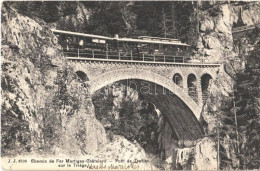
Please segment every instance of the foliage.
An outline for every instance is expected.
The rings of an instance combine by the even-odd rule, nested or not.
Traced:
[[[108,86],[100,90],[100,92],[95,94],[93,98],[93,103],[95,107],[96,118],[105,126],[107,134],[114,135],[120,135],[133,142],[136,141],[143,146],[146,152],[156,154],[156,150],[158,147],[157,136],[157,129],[158,117],[154,109],[154,105],[150,103],[138,96],[138,98],[135,90],[127,90],[126,86],[122,84],[117,82],[112,85],[112,87]],[[130,91],[130,96],[126,93],[125,95],[125,91]],[[151,150],[151,146],[157,147],[152,149]],[[117,93],[121,93],[118,98]],[[155,137],[154,140],[150,137]],[[114,94],[114,90],[116,93]],[[153,136],[150,134],[154,134]]]
[[[29,16],[29,17],[33,18],[37,17],[42,19],[46,22],[53,22],[57,21],[60,17],[73,14],[76,14],[77,3],[76,2],[54,1],[28,1],[26,2],[14,2],[16,3],[11,2],[12,4],[11,6],[15,7],[20,12],[25,15]]]
[[[260,96],[259,89],[260,82],[259,77],[259,70],[257,70],[259,63],[260,56],[256,53],[252,53],[252,55],[248,58],[246,70],[244,72],[240,71],[240,72],[236,74],[234,89],[234,100],[231,93],[230,98],[223,99],[222,107],[218,115],[219,120],[220,124],[219,128],[220,130],[220,141],[223,148],[222,149],[220,154],[221,160],[221,164],[222,168],[226,168],[230,167],[240,169],[258,169],[260,165],[260,138],[259,134],[260,130],[260,122],[259,99]],[[223,147],[228,144],[228,149]],[[237,125],[235,124],[237,119]]]
[[[142,35],[166,37],[173,38],[177,38],[184,42],[192,44],[196,41],[191,38],[197,30],[197,23],[196,16],[197,12],[195,9],[197,3],[187,2],[172,2],[168,1],[154,2],[150,1],[130,2],[127,1],[117,2],[110,1],[106,2],[94,1],[96,2],[80,2],[40,1],[29,1],[27,2],[8,2],[9,6],[16,8],[19,12],[32,18],[40,18],[47,22],[54,22],[59,20],[59,18],[69,15],[76,15],[78,3],[82,3],[90,12],[88,19],[87,25],[81,26],[85,32],[100,35],[113,36],[118,33],[121,36],[138,36]],[[67,29],[71,29],[68,24]]]
[[[89,7],[93,8],[91,9],[92,13],[90,16],[89,21],[89,25],[86,26],[86,27],[87,32],[90,32],[94,34],[98,34],[105,35],[114,36],[114,34],[118,34],[122,35],[126,30],[125,31],[126,25],[123,19],[121,10],[125,4],[125,2],[93,2],[91,6]],[[84,4],[89,5],[89,3]]]
[[[196,32],[196,19],[194,10],[196,3],[186,2],[167,2],[169,1],[162,2],[142,1],[140,2],[94,2],[90,4],[89,2],[84,2],[84,5],[89,8],[92,12],[89,20],[89,24],[86,28],[87,32],[104,35],[114,36],[114,34],[118,34],[121,36],[142,36],[140,35],[156,36],[174,38],[178,38],[185,42],[192,43],[196,41],[191,40],[192,35]]]
[[[159,28],[160,20],[160,16],[161,10],[160,10],[162,3],[156,2],[135,2],[134,6],[132,6],[132,10],[136,15],[136,28],[135,33],[138,35],[143,34],[145,35],[156,36]]]
[[[18,153],[30,152],[31,150],[31,138],[28,121],[24,120],[24,115],[23,111],[21,111],[15,102],[15,101],[10,99],[4,99],[6,100],[2,100],[1,109],[1,147],[2,155],[14,155]],[[5,91],[14,92],[18,90],[14,87],[16,86],[16,81],[5,75],[6,76],[2,76],[1,87],[2,87],[2,91]],[[11,107],[7,107],[8,102],[7,101],[9,100],[10,102]]]

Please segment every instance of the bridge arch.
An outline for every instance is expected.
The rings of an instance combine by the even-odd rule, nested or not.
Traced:
[[[180,98],[189,108],[193,113],[198,120],[199,120],[200,116],[200,112],[201,112],[199,107],[196,103],[182,88],[178,86],[171,80],[165,77],[155,73],[142,69],[136,69],[134,70],[130,68],[126,69],[118,69],[120,70],[106,72],[90,80],[90,93],[92,94],[98,90],[108,85],[121,80],[132,79],[138,79],[147,81],[152,82],[166,88]]]
[[[175,84],[172,80],[165,77],[159,74],[143,69],[136,69],[128,68],[126,69],[122,69],[111,71],[105,72],[94,78],[90,81],[90,93],[93,94],[102,88],[106,86],[115,82],[121,81],[123,82],[127,80],[135,82],[140,81],[138,85],[142,85],[143,81],[154,83],[153,85],[158,85],[157,88],[161,90],[164,88],[172,93],[163,94],[162,91],[157,91],[160,93],[142,94],[146,99],[155,105],[161,112],[165,117],[170,126],[176,135],[176,136],[179,141],[194,140],[201,138],[204,134],[202,127],[199,121],[200,115],[200,109],[197,104],[193,101],[183,89]],[[135,85],[132,86],[135,87]]]
[[[183,76],[179,73],[175,73],[173,76],[173,82],[180,87],[184,88],[183,87]]]
[[[208,97],[209,91],[209,87],[213,78],[212,77],[210,74],[206,73],[204,73],[201,77],[201,83],[202,99],[204,103]]]
[[[213,71],[204,69],[204,70],[201,71],[199,75],[200,78],[202,78],[202,76],[206,74],[211,76],[213,80],[215,80],[217,75],[217,74],[216,70],[214,73]]]
[[[188,95],[196,102],[198,102],[198,94],[197,85],[197,81],[198,81],[196,76],[192,73],[190,73],[187,78],[187,79]]]
[[[77,73],[76,74],[83,82],[88,81],[89,81],[89,79],[86,73],[80,70],[79,70],[75,72]]]
[[[201,87],[201,78],[204,73],[208,73],[215,79],[218,70],[217,66],[191,65],[165,65],[141,63],[125,62],[95,61],[89,61],[77,58],[77,60],[73,59],[69,60],[70,65],[74,70],[75,72],[79,70],[86,73],[89,79],[88,84],[89,91],[88,92],[94,96],[104,87],[113,83],[119,82],[125,85],[127,80],[130,80],[134,82],[138,82],[139,87],[146,86],[147,81],[153,85],[157,85],[162,90],[166,89],[167,92],[171,92],[165,94],[160,91],[159,93],[143,94],[141,90],[137,89],[143,98],[154,104],[158,108],[169,124],[171,128],[176,134],[177,140],[194,140],[203,136],[204,134],[202,127],[199,121],[202,108],[201,106],[202,102]],[[188,93],[188,81],[190,81],[195,87],[198,92],[196,92],[197,96],[197,101],[194,101]],[[174,74],[179,73],[183,80],[183,87],[177,86],[173,80]],[[145,85],[141,83],[146,82]],[[142,89],[145,91],[148,89]]]

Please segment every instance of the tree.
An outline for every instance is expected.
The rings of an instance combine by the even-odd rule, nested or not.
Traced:
[[[166,2],[151,2],[145,1],[147,2],[135,2],[135,3],[132,10],[136,15],[136,35],[142,35],[155,36],[158,34],[159,28],[160,19],[161,11],[162,4]]]
[[[224,168],[231,167],[239,169],[259,169],[260,163],[260,138],[259,134],[260,130],[260,112],[259,103],[260,91],[259,93],[260,81],[259,77],[260,71],[256,68],[260,64],[259,60],[260,58],[259,53],[253,53],[248,57],[247,66],[244,72],[242,71],[237,72],[235,78],[235,85],[234,94],[230,94],[230,98],[223,99],[222,103],[222,107],[218,115],[218,120],[220,124],[218,128],[220,131],[219,135],[220,145],[220,157],[221,167]],[[254,48],[259,50],[259,47]],[[228,147],[224,147],[228,145]]]
[[[12,2],[10,5],[17,9],[19,12],[32,18],[33,18],[37,17],[42,19],[46,22],[54,22],[58,20],[59,20],[60,17],[69,15],[76,14],[77,2],[71,2],[47,1],[29,1],[27,2]]]
[[[177,24],[176,22],[177,18],[176,14],[175,3],[169,2],[168,3],[166,2],[162,7],[161,22],[159,26],[161,30],[158,32],[160,32],[159,36],[164,37],[173,38],[177,38]]]
[[[92,4],[91,9],[91,14],[89,20],[89,24],[86,28],[87,32],[94,34],[104,35],[109,36],[114,36],[115,34],[124,35],[125,35],[126,29],[126,24],[123,17],[121,10],[125,5],[126,2],[92,2],[96,4]]]

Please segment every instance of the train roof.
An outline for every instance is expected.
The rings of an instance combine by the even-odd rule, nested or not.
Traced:
[[[125,38],[117,38],[119,39],[115,39],[119,41],[132,42],[136,42],[145,43],[160,44],[174,45],[181,46],[190,46],[190,45],[183,43],[182,44],[179,40],[178,42],[176,41],[172,42],[174,41],[165,41],[155,40],[141,39]]]
[[[174,41],[178,41],[178,39],[168,38],[157,37],[145,36],[138,36],[138,39],[154,39],[165,40]]]
[[[165,38],[155,37],[143,36],[139,36],[138,39],[130,38],[114,38],[103,36],[90,34],[74,32],[67,31],[61,30],[52,29],[53,32],[55,33],[59,33],[71,35],[87,37],[95,38],[99,39],[110,40],[115,40],[127,42],[136,42],[145,43],[162,44],[174,45],[183,46],[190,46],[190,45],[183,43],[182,43],[176,39]]]
[[[61,30],[52,29],[52,31],[56,33],[60,33],[79,36],[87,37],[96,38],[108,40],[113,40],[113,38],[108,37],[104,36],[89,34],[74,32],[73,32]]]

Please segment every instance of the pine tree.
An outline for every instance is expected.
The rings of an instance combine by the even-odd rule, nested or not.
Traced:
[[[219,129],[220,152],[220,158],[221,168],[228,168],[232,167],[234,169],[259,169],[260,163],[260,138],[259,134],[260,130],[260,111],[259,104],[260,90],[259,92],[260,83],[259,74],[260,58],[259,53],[252,53],[248,58],[247,66],[245,71],[241,71],[236,73],[234,87],[234,92],[227,98],[222,100],[222,107],[220,111],[217,116],[220,125],[216,127]],[[256,49],[260,49],[257,46]]]
[[[167,2],[162,6],[161,23],[159,25],[160,30],[157,32],[159,32],[158,36],[170,38],[177,38],[177,24],[176,19],[177,17],[175,13],[176,11],[175,6],[175,2]]]
[[[123,18],[123,15],[121,11],[125,4],[123,1],[122,3],[116,2],[93,2],[92,6],[91,7],[91,14],[89,19],[89,23],[86,27],[86,31],[89,33],[96,34],[100,35],[113,36],[116,34],[123,35],[125,35],[126,29],[126,24]]]

